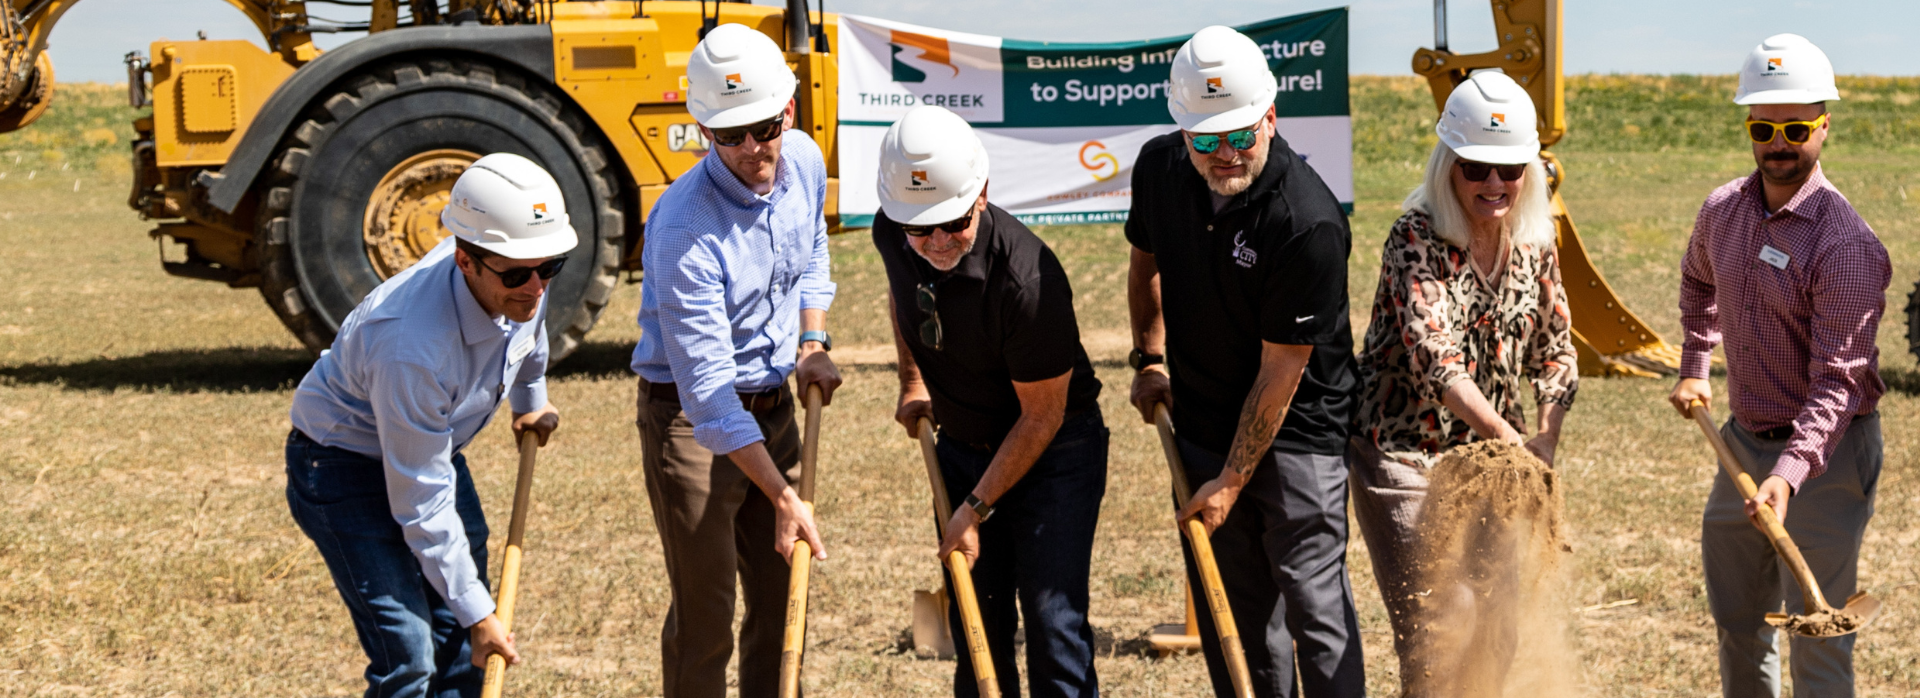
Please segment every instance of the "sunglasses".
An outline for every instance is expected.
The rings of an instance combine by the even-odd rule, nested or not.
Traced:
[[[916,286],[915,298],[918,309],[930,317],[921,323],[918,329],[921,341],[926,345],[937,351],[942,347],[943,334],[938,315],[937,300],[933,281]]]
[[[474,260],[477,265],[493,273],[500,279],[502,286],[508,289],[518,288],[528,283],[536,273],[543,281],[551,279],[560,272],[566,261],[566,257],[557,257],[532,267],[520,267],[502,271],[495,269],[483,262]]]
[[[1222,134],[1188,134],[1188,141],[1193,150],[1202,155],[1211,154],[1218,150],[1224,140],[1226,144],[1236,150],[1244,151],[1252,149],[1256,144],[1256,127],[1233,131]]]
[[[1512,182],[1521,178],[1525,171],[1526,164],[1493,164],[1464,160],[1459,160],[1457,164],[1468,181],[1477,182],[1485,181],[1489,175],[1497,171],[1499,178],[1506,182]]]
[[[926,237],[931,235],[936,231],[944,232],[950,235],[954,235],[964,232],[971,224],[974,214],[974,209],[969,209],[968,213],[961,218],[933,225],[910,225],[902,224],[901,228],[906,235],[914,237]]]
[[[1772,142],[1777,130],[1789,145],[1802,145],[1809,141],[1813,132],[1828,121],[1828,114],[1823,114],[1811,121],[1794,121],[1778,123],[1749,118],[1745,122],[1749,137],[1755,144],[1764,144]]]
[[[735,147],[744,143],[746,138],[750,136],[757,142],[765,143],[777,138],[781,135],[784,129],[784,113],[761,122],[744,126],[709,129],[714,143],[725,147]]]

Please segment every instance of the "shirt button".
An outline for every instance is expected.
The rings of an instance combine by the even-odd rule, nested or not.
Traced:
[[[1206,230],[1211,231],[1215,230],[1213,225],[1206,225]]]

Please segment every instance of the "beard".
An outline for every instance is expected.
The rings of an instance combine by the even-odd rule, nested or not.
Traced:
[[[957,252],[953,253],[951,257],[944,262],[937,260],[924,251],[924,246],[914,249],[921,257],[937,270],[943,272],[950,272],[971,250],[979,237],[975,236],[967,239]]]
[[[1226,177],[1215,175],[1210,168],[1202,168],[1201,172],[1209,189],[1217,195],[1228,197],[1234,196],[1246,190],[1262,174],[1267,158],[1268,142],[1262,142],[1252,151],[1236,151],[1236,163],[1245,165],[1245,171],[1237,176]]]

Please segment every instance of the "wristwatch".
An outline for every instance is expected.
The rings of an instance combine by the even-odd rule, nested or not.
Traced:
[[[964,501],[965,505],[973,509],[976,513],[980,522],[984,522],[988,520],[996,509],[979,498],[970,492]]]
[[[1165,357],[1161,354],[1146,354],[1140,348],[1135,348],[1129,353],[1128,363],[1134,370],[1140,371],[1150,366],[1165,364]]]
[[[802,332],[799,337],[798,343],[802,344],[811,341],[815,341],[820,342],[824,350],[831,351],[832,347],[832,343],[828,332],[821,330],[811,330]]]

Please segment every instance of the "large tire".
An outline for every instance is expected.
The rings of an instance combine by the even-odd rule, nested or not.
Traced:
[[[369,201],[385,176],[433,153],[517,153],[540,163],[557,179],[580,241],[563,272],[550,283],[547,317],[551,356],[556,361],[572,352],[595,323],[616,285],[625,207],[604,139],[544,82],[481,60],[399,59],[374,65],[344,80],[315,102],[281,143],[261,184],[257,240],[264,298],[290,330],[313,352],[328,348],[346,315],[385,277],[373,257],[391,262],[367,244]]]

